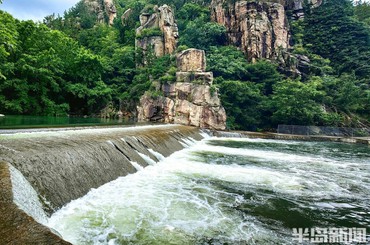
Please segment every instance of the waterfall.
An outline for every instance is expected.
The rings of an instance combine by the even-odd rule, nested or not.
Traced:
[[[9,171],[10,171],[13,194],[14,202],[24,211],[38,222],[44,224],[46,223],[47,217],[39,200],[37,192],[33,188],[30,184],[24,177],[21,172],[20,172],[15,168],[9,164]]]
[[[149,165],[153,165],[162,158],[186,147],[178,141],[183,139],[187,142],[186,146],[190,144],[190,137],[196,140],[203,139],[198,128],[175,125],[158,125],[153,126],[132,127],[92,128],[45,131],[41,130],[33,130],[29,132],[17,132],[13,134],[3,134],[0,138],[0,160],[11,164],[21,172],[37,193],[41,193],[44,198],[43,202],[45,211],[50,214],[57,210],[67,203],[84,195],[92,188],[97,188],[119,177],[134,173]]]

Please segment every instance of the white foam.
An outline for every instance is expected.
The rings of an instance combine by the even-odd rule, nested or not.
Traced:
[[[163,161],[165,158],[161,153],[157,152],[152,149],[148,149],[148,151],[156,157],[159,161]]]
[[[368,178],[361,170],[340,168],[339,162],[322,156],[289,154],[275,151],[233,148],[208,145],[209,140],[223,140],[212,137],[196,143],[188,138],[182,143],[188,147],[166,158],[153,150],[148,149],[160,162],[134,174],[120,178],[90,192],[85,196],[70,203],[52,216],[48,224],[60,232],[67,240],[75,244],[110,244],[128,243],[140,237],[138,242],[149,243],[154,240],[169,239],[162,243],[171,242],[178,244],[192,243],[192,237],[208,237],[218,239],[226,239],[230,243],[241,241],[272,241],[278,243],[289,243],[291,239],[290,235],[286,241],[274,232],[267,229],[254,218],[247,215],[242,217],[239,212],[231,208],[245,203],[244,196],[225,190],[212,183],[222,183],[227,186],[237,186],[250,191],[262,189],[273,195],[302,200],[309,198],[316,201],[311,203],[297,204],[314,209],[352,209],[354,205],[332,201],[328,202],[322,201],[328,198],[355,197],[346,186],[353,185],[363,187]],[[234,163],[212,164],[204,162],[200,156],[195,154],[200,152],[211,152],[239,156],[238,161],[254,158],[262,164],[238,164]],[[249,139],[235,139],[262,143],[267,141]]]
[[[140,151],[136,151],[139,156],[147,163],[150,165],[154,165],[157,163],[147,155],[139,152]]]
[[[169,129],[180,126],[175,124],[166,124],[164,125],[157,125],[135,126],[118,127],[98,128],[75,128],[62,129],[55,131],[44,131],[41,128],[39,131],[23,132],[7,134],[6,133],[0,134],[2,136],[9,138],[21,138],[44,137],[51,137],[62,136],[66,137],[78,135],[84,135],[107,134],[124,132],[128,132],[144,130],[166,129]]]
[[[134,167],[137,171],[141,171],[145,168],[143,167],[136,162],[132,161],[129,162],[134,166]]]
[[[39,200],[37,193],[30,184],[25,178],[20,171],[13,167],[14,166],[9,165],[9,170],[10,170],[12,186],[14,202],[24,211],[29,215],[33,217],[36,221],[43,224],[47,224],[47,216],[43,210],[41,202]]]

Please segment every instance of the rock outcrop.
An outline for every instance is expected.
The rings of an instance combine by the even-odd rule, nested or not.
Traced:
[[[107,21],[109,25],[113,25],[114,20],[117,16],[117,10],[116,8],[113,0],[106,0],[102,3],[101,1],[95,0],[84,0],[85,5],[91,13],[95,13],[97,16],[97,22],[100,23],[105,23],[105,17],[104,13],[105,13],[108,19]]]
[[[177,66],[179,71],[192,72],[201,72],[206,70],[206,61],[205,54],[204,50],[190,49],[188,49],[184,51],[177,55]]]
[[[159,88],[163,95],[155,98],[148,93],[142,96],[138,108],[138,121],[159,121],[169,123],[173,123],[192,126],[222,130],[226,128],[226,113],[220,102],[217,89],[212,86],[213,80],[213,74],[210,72],[205,72],[206,68],[205,51],[194,49],[189,49],[178,54],[177,59],[178,71],[176,74],[176,83],[164,84]]]
[[[117,11],[115,6],[113,0],[104,0],[105,10],[108,17],[108,21],[109,25],[113,25],[113,22],[114,20],[117,16]]]
[[[133,12],[134,11],[130,8],[126,10],[121,17],[121,21],[123,26],[127,25],[126,24],[126,23],[131,16]]]
[[[292,17],[295,19],[300,19],[304,18],[304,4],[305,0],[286,0],[285,5],[288,10],[292,11]],[[322,4],[322,0],[308,0],[307,3],[313,7],[317,7],[321,5]]]
[[[178,28],[174,18],[174,14],[171,8],[166,5],[159,7],[154,7],[154,13],[152,14],[144,13],[140,15],[140,22],[141,26],[136,30],[136,47],[142,49],[144,56],[151,50],[153,51],[155,56],[159,57],[168,54],[172,54],[175,50],[177,46],[178,38]]]
[[[285,11],[284,5],[273,2],[245,1],[213,0],[211,6],[211,15],[213,20],[226,27],[228,36],[229,43],[240,48],[247,56],[249,61],[253,62],[260,58],[275,59],[278,57],[280,50],[287,50],[289,47],[289,27]]]

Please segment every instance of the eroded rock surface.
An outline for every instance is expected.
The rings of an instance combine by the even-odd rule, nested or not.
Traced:
[[[204,72],[206,69],[206,59],[204,50],[192,49],[188,49],[183,51],[177,55],[177,67],[180,72]]]
[[[109,25],[113,25],[114,20],[117,16],[117,10],[116,8],[113,0],[104,0],[104,2],[103,2],[96,0],[84,0],[84,3],[87,7],[89,11],[96,14],[97,16],[97,22],[99,23],[103,23],[105,22],[104,13],[107,15],[108,19],[108,23]]]
[[[136,47],[143,49],[144,56],[150,49],[154,51],[155,56],[159,57],[168,54],[172,54],[175,50],[177,46],[178,38],[178,28],[176,22],[174,18],[174,14],[171,8],[166,5],[159,7],[154,7],[154,13],[152,14],[144,13],[140,15],[140,21],[141,25],[136,31],[137,38],[136,41]]]
[[[229,43],[240,48],[247,55],[248,59],[253,62],[260,58],[275,59],[278,57],[280,50],[287,50],[289,47],[289,27],[285,11],[284,5],[276,2],[250,1],[239,1],[213,0],[211,4],[211,15],[213,20],[226,27],[229,41]]]
[[[219,98],[217,89],[212,86],[213,82],[213,72],[205,72],[206,68],[206,62],[204,50],[189,49],[180,53],[177,57],[178,72],[176,74],[176,83],[163,84],[158,88],[164,95],[154,98],[148,93],[141,97],[140,104],[138,107],[138,121],[160,121],[168,123],[173,123],[192,126],[222,130],[226,128],[226,113]]]

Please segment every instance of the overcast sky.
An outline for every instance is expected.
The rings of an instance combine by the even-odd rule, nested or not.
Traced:
[[[76,4],[80,0],[3,0],[3,4],[0,4],[0,9],[6,11],[10,13],[15,17],[22,20],[28,20],[30,19],[36,21],[42,21],[44,17],[53,13],[58,13],[63,14],[65,10],[67,10]]]

